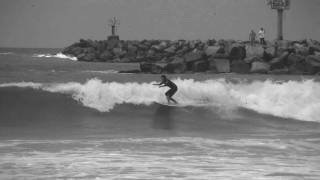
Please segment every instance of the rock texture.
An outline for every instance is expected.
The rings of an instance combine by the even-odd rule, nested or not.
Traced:
[[[174,41],[164,40],[123,41],[117,40],[107,40],[101,41],[85,40],[81,39],[79,42],[75,43],[70,46],[63,49],[62,53],[76,57],[80,61],[94,62],[125,63],[140,62],[140,72],[147,73],[172,73],[201,72],[226,73],[230,72],[239,73],[261,73],[284,74],[316,74],[320,72],[320,42],[312,40],[292,41],[277,41],[270,43],[266,46],[257,45],[251,46],[248,42],[244,42],[231,40],[221,40],[217,41],[213,39],[207,41],[193,40],[195,41],[178,40]]]

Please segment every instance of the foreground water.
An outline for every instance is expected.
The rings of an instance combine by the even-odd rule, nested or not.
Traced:
[[[311,179],[320,179],[320,122],[319,118],[320,98],[320,83],[313,77],[281,76],[261,76],[217,75],[205,74],[169,76],[178,84],[179,90],[176,96],[182,107],[167,107],[154,102],[164,102],[163,92],[167,89],[160,89],[151,85],[153,81],[158,80],[158,75],[117,74],[118,70],[135,68],[137,65],[106,64],[100,63],[92,64],[63,60],[59,57],[47,57],[22,54],[20,51],[0,55],[0,179],[265,179],[269,180],[280,179],[290,180]]]

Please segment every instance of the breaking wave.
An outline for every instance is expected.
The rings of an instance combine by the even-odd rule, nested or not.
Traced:
[[[37,57],[41,58],[45,57],[43,58],[56,58],[65,59],[69,59],[75,61],[79,60],[75,57],[66,55],[61,53],[58,53],[54,55],[50,54],[34,54],[33,57]]]
[[[0,55],[10,55],[14,53],[11,52],[0,52]]]
[[[284,118],[290,118],[305,121],[315,121],[319,122],[320,112],[320,83],[311,80],[301,81],[274,82],[270,80],[262,81],[231,83],[223,79],[202,81],[176,79],[174,82],[178,85],[179,89],[175,97],[179,104],[186,106],[213,106],[225,110],[231,110],[239,108],[245,108],[255,111],[259,113],[268,114]],[[0,87],[18,87],[25,88],[27,87],[55,93],[61,93],[71,95],[73,99],[78,101],[85,106],[104,112],[112,110],[116,105],[127,103],[139,105],[139,104],[150,105],[155,102],[165,102],[164,92],[168,89],[151,85],[155,82],[145,83],[141,83],[131,82],[127,83],[109,82],[104,82],[98,79],[92,79],[83,84],[75,82],[47,84],[27,82],[1,84]]]

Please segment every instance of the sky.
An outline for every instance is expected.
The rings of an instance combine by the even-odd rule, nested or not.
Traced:
[[[266,0],[0,0],[0,47],[58,48],[66,47],[82,38],[84,39],[103,40],[111,33],[108,24],[108,20],[115,16],[120,20],[120,26],[118,32],[120,39],[125,40],[160,39],[199,39],[204,40],[213,38],[218,39],[228,39],[247,40],[251,29],[257,31],[261,26],[266,29],[266,38],[272,40],[276,38],[277,26],[277,14],[275,10],[271,10],[266,4]],[[290,10],[285,11],[284,20],[284,35],[285,39],[294,40],[309,38],[320,40],[320,0],[291,0],[291,5]]]

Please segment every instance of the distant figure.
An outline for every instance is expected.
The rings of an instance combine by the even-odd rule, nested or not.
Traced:
[[[254,46],[256,39],[256,34],[253,29],[252,31],[251,29],[251,31],[249,35],[249,39],[251,46]]]
[[[216,53],[217,54],[223,54],[224,55],[226,53],[225,48],[225,44],[223,43],[219,43],[219,48]]]
[[[170,101],[171,101],[177,104],[177,101],[172,98],[173,95],[177,92],[178,88],[177,88],[176,84],[171,81],[164,75],[161,76],[161,82],[159,84],[155,84],[153,85],[158,85],[160,87],[164,87],[166,86],[170,88],[165,94],[167,99],[169,105]]]
[[[265,30],[262,28],[261,28],[258,33],[259,39],[260,39],[260,43],[261,45],[265,45],[266,44],[265,39]]]

